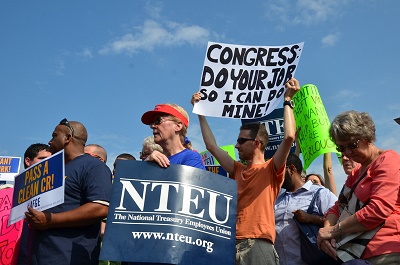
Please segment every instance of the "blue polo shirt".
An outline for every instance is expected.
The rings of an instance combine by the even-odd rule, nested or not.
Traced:
[[[83,265],[98,264],[98,260],[100,251],[100,225],[101,221],[93,224],[79,227],[68,227],[34,231],[34,236],[32,244],[32,255],[31,264],[35,265],[52,264],[60,265],[65,264]],[[65,196],[64,203],[48,210],[46,212],[59,213],[75,209],[86,203],[96,201],[102,201],[109,202],[111,197],[112,182],[111,181],[111,171],[105,163],[89,155],[84,154],[75,158],[65,166]]]

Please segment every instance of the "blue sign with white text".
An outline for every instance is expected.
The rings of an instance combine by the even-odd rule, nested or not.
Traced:
[[[118,160],[114,179],[113,192],[109,208],[105,233],[99,260],[124,261],[135,263],[190,264],[235,264],[235,237],[236,221],[237,187],[236,182],[228,178],[204,170],[182,165],[171,165],[165,169],[151,162],[124,160]]]

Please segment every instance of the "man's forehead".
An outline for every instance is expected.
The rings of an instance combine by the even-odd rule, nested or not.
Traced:
[[[39,154],[51,153],[47,150],[45,149],[41,149],[43,150],[39,150],[38,153]]]
[[[57,125],[54,130],[53,133],[58,132],[64,131],[63,130],[63,125]]]

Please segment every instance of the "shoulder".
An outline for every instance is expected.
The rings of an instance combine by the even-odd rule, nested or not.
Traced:
[[[201,155],[198,152],[187,149],[185,149],[180,152],[169,157],[170,160],[178,159],[189,160],[197,160],[202,161]]]
[[[367,174],[375,177],[375,181],[376,180],[381,177],[390,178],[394,176],[396,176],[400,177],[400,156],[396,151],[392,150],[387,150],[382,152],[381,152],[377,159],[372,163],[368,169]],[[359,176],[355,174],[358,172],[353,171],[352,173],[357,176]]]
[[[172,165],[173,164],[178,164],[190,166],[195,167],[201,169],[205,169],[202,159],[199,153],[188,149],[185,149],[180,152],[172,156],[168,157]]]
[[[329,189],[322,186],[316,185],[315,184],[311,186],[318,186],[320,187],[313,188],[313,194],[319,192],[319,198],[321,201],[325,201],[331,204],[335,202],[337,200],[337,196],[329,190]]]
[[[180,153],[182,153],[187,156],[192,157],[201,158],[201,155],[196,151],[191,150],[187,149],[184,150]]]
[[[73,160],[66,164],[66,170],[71,170],[87,172],[93,170],[99,171],[103,171],[106,173],[111,172],[107,165],[103,162],[98,159],[86,154],[84,154],[73,159]]]
[[[385,150],[387,151],[383,151],[379,156],[376,161],[377,164],[388,163],[399,163],[400,161],[400,156],[396,151],[392,150]],[[400,164],[396,164],[392,166],[395,166],[400,167]]]

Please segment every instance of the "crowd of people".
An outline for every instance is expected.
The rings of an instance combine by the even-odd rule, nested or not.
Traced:
[[[322,264],[389,264],[400,264],[400,155],[392,150],[382,150],[375,146],[375,126],[368,113],[353,111],[343,112],[334,119],[330,127],[330,136],[340,153],[344,171],[349,176],[338,196],[334,182],[330,154],[324,157],[324,177],[316,173],[305,175],[301,161],[297,154],[290,154],[291,147],[296,138],[296,130],[292,99],[300,89],[300,83],[294,77],[287,82],[284,96],[284,137],[272,158],[265,160],[264,153],[268,140],[267,130],[262,123],[248,123],[240,127],[235,147],[243,164],[235,160],[219,147],[205,116],[197,115],[206,148],[218,161],[231,178],[237,182],[236,264],[307,264],[302,258],[300,247],[299,230],[294,220],[314,224],[320,227],[317,240],[319,251],[325,253],[331,263],[317,263]],[[17,264],[121,264],[113,261],[99,261],[102,234],[106,228],[105,221],[111,196],[111,188],[117,160],[137,160],[132,154],[122,153],[115,159],[113,172],[106,165],[107,151],[98,144],[86,144],[88,136],[85,126],[79,122],[63,119],[54,129],[49,144],[33,144],[26,151],[24,157],[25,168],[63,149],[65,160],[65,203],[42,212],[29,207],[26,212]],[[141,121],[152,129],[152,135],[143,140],[140,160],[156,163],[164,169],[173,163],[205,169],[200,154],[193,149],[186,135],[189,124],[189,116],[183,108],[175,104],[160,104],[142,115]],[[316,194],[314,214],[305,212]],[[190,100],[193,105],[200,100],[200,93],[195,93]]]

